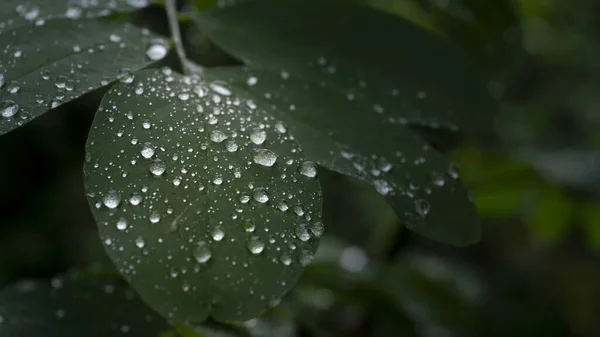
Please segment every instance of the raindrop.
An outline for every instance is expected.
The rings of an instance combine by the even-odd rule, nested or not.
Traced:
[[[291,255],[287,253],[283,253],[280,258],[280,262],[286,266],[287,266],[291,265],[292,261]]]
[[[229,137],[222,132],[217,130],[213,130],[210,135],[210,138],[212,142],[216,143],[220,143],[227,139]]]
[[[285,134],[287,131],[287,127],[285,123],[281,122],[277,122],[275,125],[275,129],[280,133]]]
[[[165,172],[166,168],[166,164],[162,161],[159,159],[157,159],[151,163],[149,167],[150,172],[155,176],[160,176]]]
[[[247,79],[247,85],[249,86],[253,86],[257,84],[258,80],[258,78],[253,76],[252,76]]]
[[[445,182],[445,180],[444,175],[439,173],[440,172],[433,172],[432,175],[432,181],[434,185],[439,186],[444,186]]]
[[[387,195],[391,192],[392,188],[387,181],[383,180],[376,180],[373,182],[377,191],[378,192],[382,195],[386,196]]]
[[[144,142],[141,152],[142,156],[147,159],[151,158],[155,153],[154,145],[148,142],[146,142],[145,144]]]
[[[457,167],[456,164],[452,163],[451,163],[449,167],[447,172],[449,176],[453,178],[454,179],[458,179],[459,177],[459,172]],[[1,111],[1,107],[0,109]]]
[[[301,264],[302,266],[306,266],[312,262],[313,258],[313,253],[307,250],[302,250],[298,258],[298,260]]]
[[[249,220],[244,220],[242,223],[242,228],[247,232],[254,232],[256,227],[253,220],[247,219]]]
[[[6,100],[0,103],[0,114],[5,118],[9,118],[14,116],[19,110],[19,105],[13,101],[9,100]]]
[[[150,42],[147,47],[146,54],[148,58],[154,61],[156,61],[162,59],[166,56],[168,50],[164,43],[162,41],[156,40]]]
[[[139,205],[142,201],[143,199],[142,195],[136,192],[133,192],[129,199],[129,203],[134,206],[135,206]]]
[[[289,207],[286,201],[284,200],[283,200],[278,203],[278,207],[280,210],[285,212],[286,211],[290,208]]]
[[[199,263],[205,263],[210,260],[211,256],[212,258],[212,253],[211,249],[209,245],[202,241],[200,242],[199,242],[197,246],[192,249],[192,254],[195,260]]]
[[[265,246],[260,237],[256,236],[251,236],[247,241],[247,247],[250,252],[255,255],[259,254],[264,251]]]
[[[266,139],[267,136],[265,131],[261,129],[255,129],[251,131],[250,135],[250,139],[254,144],[259,145],[263,144]]]
[[[58,89],[64,89],[66,85],[67,79],[65,76],[59,76],[54,84],[54,86]]]
[[[253,156],[253,161],[258,164],[264,166],[270,167],[274,165],[277,159],[277,155],[273,152],[271,150],[265,149],[258,149],[254,151]]]
[[[0,88],[2,88],[3,87],[5,82],[5,78],[3,73],[0,73]]]
[[[418,199],[414,201],[415,207],[415,209],[418,214],[423,217],[425,217],[430,211],[431,206],[430,205],[426,200],[422,199]]]
[[[134,81],[135,77],[131,69],[127,68],[122,68],[117,74],[117,78],[120,82],[128,84],[132,83]]]
[[[317,173],[317,169],[316,164],[310,161],[305,161],[300,165],[299,170],[299,172],[303,175],[307,177],[312,178],[316,177]]]
[[[225,96],[229,96],[233,93],[232,92],[229,86],[226,82],[222,81],[214,81],[209,84],[210,89],[214,91],[216,93]]]
[[[231,139],[227,141],[226,148],[228,152],[236,152],[238,150],[238,146],[235,140]]]
[[[116,228],[119,230],[123,230],[127,229],[127,222],[124,218],[120,218],[117,222],[116,224]]]
[[[7,88],[7,92],[11,94],[17,94],[20,90],[21,89],[17,81],[12,81],[8,84]]]
[[[245,204],[249,202],[250,198],[248,195],[244,194],[242,194],[241,196],[240,194],[239,201],[244,204]]]
[[[269,199],[268,193],[267,192],[265,188],[256,188],[253,192],[253,196],[254,200],[260,203],[266,203]]]
[[[161,218],[160,213],[156,211],[154,211],[150,214],[149,219],[149,221],[154,224],[159,222]]]
[[[295,231],[296,237],[302,241],[306,242],[306,241],[310,240],[311,236],[309,232],[309,230],[306,224],[297,224],[295,227]]]
[[[212,232],[212,236],[215,241],[220,241],[224,238],[225,234],[225,233],[221,227],[215,227]]]
[[[310,226],[310,230],[313,235],[317,237],[321,237],[323,235],[324,231],[324,226],[322,222],[315,222]]]
[[[136,246],[139,248],[143,248],[145,246],[145,242],[143,238],[141,237],[137,237],[135,241]]]
[[[109,190],[103,199],[103,203],[107,208],[112,209],[116,208],[120,203],[121,201],[121,195],[115,190]]]

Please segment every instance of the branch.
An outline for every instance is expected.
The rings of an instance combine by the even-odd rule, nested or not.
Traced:
[[[169,25],[173,41],[175,45],[176,52],[180,60],[182,66],[182,70],[184,74],[189,74],[188,61],[181,36],[178,20],[178,15],[176,5],[176,0],[166,0],[165,4],[167,15]]]

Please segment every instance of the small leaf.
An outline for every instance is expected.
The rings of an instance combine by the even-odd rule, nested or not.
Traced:
[[[85,172],[87,196],[107,251],[119,270],[151,306],[167,317],[186,323],[200,322],[210,314],[217,320],[246,320],[258,315],[293,286],[316,250],[322,232],[320,187],[312,164],[307,162],[292,134],[260,106],[238,98],[235,90],[222,81],[205,82],[195,77],[185,77],[166,70],[139,72],[134,83],[116,85],[104,98],[94,121],[87,145]]]
[[[158,336],[161,332],[170,329],[165,320],[154,312],[137,298],[133,290],[122,284],[112,280],[97,278],[84,278],[71,275],[66,277],[55,278],[50,281],[22,281],[5,289],[0,292],[0,329],[2,337],[46,337],[50,336],[71,337],[101,337],[122,335],[143,337],[150,336]]]
[[[464,57],[447,42],[401,18],[369,7],[349,2],[308,0],[258,0],[223,9],[210,10],[196,14],[196,22],[202,31],[218,45],[254,69],[270,70],[285,79],[311,81],[315,84],[334,89],[349,100],[361,101],[372,118],[382,122],[399,125],[408,123],[419,126],[471,131],[489,130],[494,103],[479,79]]]
[[[0,5],[0,58],[0,135],[9,132],[48,111],[116,80],[129,81],[133,71],[140,69],[164,57],[169,49],[168,42],[144,30],[128,24],[112,22],[92,17],[109,14],[118,10],[130,10],[149,4],[148,0],[133,0],[80,2],[88,6],[76,6],[58,5],[54,2],[43,0],[29,1],[25,6],[21,1],[5,0]]]
[[[207,69],[205,75],[209,78],[226,79],[241,91],[246,89],[246,97],[262,106],[269,107],[272,114],[285,121],[287,127],[302,145],[308,159],[334,171],[360,179],[370,184],[385,197],[400,218],[409,229],[433,239],[452,244],[461,245],[473,243],[479,239],[480,229],[476,210],[460,180],[458,169],[443,156],[403,126],[384,123],[363,112],[369,109],[362,101],[350,102],[333,88],[323,87],[311,81],[295,80],[282,80],[278,75],[263,71],[233,67]],[[248,78],[257,78],[258,83],[250,85],[246,83]]]

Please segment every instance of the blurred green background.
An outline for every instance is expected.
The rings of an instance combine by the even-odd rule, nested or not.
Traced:
[[[319,174],[325,194],[324,211],[327,230],[317,257],[293,293],[288,296],[275,316],[281,321],[276,332],[264,320],[246,323],[261,335],[287,335],[291,330],[302,336],[600,336],[600,151],[600,43],[600,0],[365,0],[361,1],[401,16],[456,43],[477,67],[500,108],[493,134],[470,135],[449,155],[460,165],[462,178],[472,192],[482,219],[484,236],[479,244],[461,249],[426,240],[402,229],[401,224],[382,197],[361,183],[323,170]],[[84,196],[82,169],[85,139],[102,92],[90,94],[0,138],[0,286],[24,277],[49,277],[73,267],[85,267],[93,263],[110,266],[98,240],[94,224]],[[194,59],[207,66],[234,62],[189,26],[185,31]],[[135,15],[134,22],[167,33],[161,8],[149,8]],[[232,1],[197,1],[184,4],[204,8],[214,5],[226,5]],[[169,58],[164,63],[176,66],[177,62]]]

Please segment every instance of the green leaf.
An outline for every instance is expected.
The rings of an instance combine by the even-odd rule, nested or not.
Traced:
[[[22,281],[7,288],[0,292],[0,330],[3,337],[46,337],[50,336],[71,337],[101,337],[123,335],[145,337],[158,336],[161,332],[170,329],[165,320],[154,312],[137,298],[133,290],[122,284],[109,279],[95,278],[84,278],[71,275],[65,277],[55,278],[50,281]]]
[[[164,57],[169,49],[168,42],[147,31],[124,23],[110,22],[105,19],[93,17],[119,11],[131,10],[150,2],[145,0],[94,1],[95,6],[85,7],[73,5],[67,6],[67,0],[62,6],[53,1],[39,0],[29,1],[25,6],[22,1],[4,0],[0,6],[0,62],[0,136],[30,121],[48,111],[116,80],[129,81],[133,71],[140,69]],[[91,2],[80,2],[87,5]]]
[[[476,212],[454,166],[405,126],[444,127],[451,130],[463,129],[472,131],[485,129],[490,120],[491,100],[466,63],[448,44],[397,17],[359,5],[327,2],[318,6],[311,1],[279,1],[261,0],[227,9],[198,13],[196,20],[201,29],[219,45],[248,64],[246,68],[214,68],[206,70],[205,75],[212,79],[226,79],[236,87],[246,91],[246,97],[274,109],[270,112],[286,122],[305,150],[308,158],[327,168],[368,182],[384,195],[407,227],[430,238],[457,245],[473,243],[479,239],[480,230]],[[391,44],[395,37],[404,44]]]
[[[262,107],[240,100],[226,83],[217,81],[208,83],[194,77],[186,77],[164,70],[139,72],[133,84],[117,84],[104,98],[94,121],[87,145],[86,163],[84,169],[88,199],[107,251],[121,273],[129,280],[145,301],[162,314],[178,321],[192,323],[204,320],[209,314],[218,320],[246,320],[260,314],[294,285],[318,246],[318,238],[322,233],[320,187],[316,175],[316,166],[304,159],[301,148],[283,124],[266,113]]]
[[[286,122],[290,130],[302,145],[308,159],[334,171],[360,179],[374,186],[377,191],[384,196],[407,227],[430,238],[457,245],[464,245],[478,241],[480,234],[479,222],[475,208],[467,195],[467,191],[458,178],[459,174],[455,167],[444,157],[403,126],[384,123],[367,114],[356,113],[349,116],[349,112],[358,102],[348,102],[343,95],[338,95],[333,88],[322,87],[316,83],[281,79],[280,75],[272,74],[266,71],[249,70],[239,67],[206,69],[205,76],[214,79],[225,79],[241,90],[246,90],[245,96],[262,106],[269,107],[271,113]],[[247,78],[259,78],[255,85],[246,84]]]
[[[299,79],[333,89],[339,94],[357,101],[356,106],[362,106],[361,113],[379,121],[391,124],[411,124],[436,128],[462,129],[469,131],[489,130],[494,105],[488,93],[464,57],[447,42],[401,18],[369,7],[349,2],[306,0],[258,0],[223,9],[207,11],[196,14],[196,21],[202,31],[218,45],[253,68],[271,71],[294,80]]]

